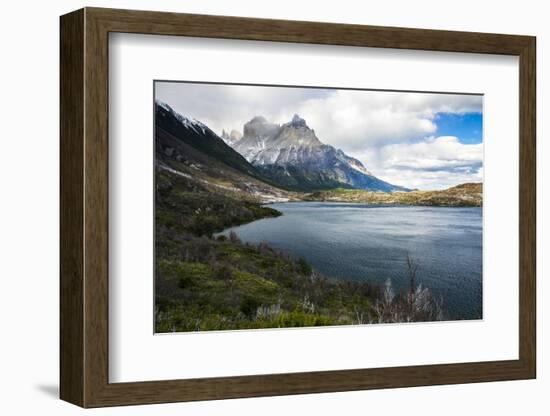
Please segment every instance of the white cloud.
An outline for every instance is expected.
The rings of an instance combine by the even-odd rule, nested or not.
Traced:
[[[369,148],[410,141],[436,133],[437,125],[433,122],[437,112],[461,113],[481,111],[481,96],[388,92],[366,91],[346,91],[338,90],[326,98],[309,100],[301,104],[299,112],[316,131],[319,138],[348,152],[359,151]]]
[[[373,173],[390,182],[420,189],[442,189],[466,182],[481,182],[483,178],[483,144],[462,144],[456,137],[448,136],[429,137],[420,142],[414,143],[405,143],[389,145],[374,150],[368,151],[361,155],[362,160],[370,160],[367,166]]]
[[[360,151],[368,148],[417,139],[436,133],[435,115],[439,112],[461,113],[481,111],[481,96],[466,95],[377,91],[298,88],[281,88],[234,85],[171,83],[156,83],[156,97],[167,102],[177,111],[200,120],[219,133],[222,129],[242,131],[243,124],[259,114],[273,122],[282,123],[289,121],[296,112],[303,117],[323,142],[338,147],[347,152]]]
[[[282,123],[288,121],[281,112],[283,108],[290,114],[290,118],[297,112],[300,104],[309,99],[328,95],[327,90],[317,89],[260,87],[256,86],[184,83],[174,82],[156,82],[155,87],[155,97],[167,103],[178,112],[187,116],[195,118],[206,124],[216,132],[221,133],[222,128],[228,131],[235,130],[242,132],[244,124],[257,115],[263,115],[270,121]]]

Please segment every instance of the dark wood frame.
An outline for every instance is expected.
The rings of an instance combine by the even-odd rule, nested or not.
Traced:
[[[535,163],[536,93],[535,84],[536,42],[534,37],[522,36],[321,23],[91,8],[85,8],[60,17],[61,55],[60,127],[61,131],[60,296],[60,395],[62,399],[83,407],[90,407],[342,391],[383,388],[525,379],[536,378],[536,274],[536,172]],[[332,371],[127,383],[109,383],[108,372],[108,38],[109,32],[117,32],[357,46],[510,55],[519,56],[520,74],[520,188],[519,336],[519,360]]]

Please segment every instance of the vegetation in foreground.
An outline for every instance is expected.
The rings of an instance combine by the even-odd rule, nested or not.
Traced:
[[[365,190],[339,188],[331,190],[315,192],[304,197],[304,200],[329,202],[346,202],[363,203],[368,204],[433,206],[454,207],[477,207],[482,206],[482,183],[465,183],[445,190],[431,191],[391,192],[393,193],[365,191]]]
[[[156,169],[156,193],[155,326],[157,332],[192,331],[314,326],[442,320],[441,304],[428,291],[415,283],[416,267],[412,261],[408,260],[410,279],[409,290],[395,294],[389,281],[383,288],[364,282],[333,280],[316,273],[307,262],[277,251],[265,244],[255,246],[243,243],[233,232],[229,237],[213,237],[214,233],[229,227],[258,219],[279,216],[279,212],[256,203],[212,192],[203,184],[166,170]]]

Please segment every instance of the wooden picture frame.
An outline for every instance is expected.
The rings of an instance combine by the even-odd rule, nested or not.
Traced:
[[[536,378],[536,253],[536,157],[535,142],[536,120],[535,58],[536,44],[534,37],[522,36],[276,20],[92,8],[86,8],[62,16],[60,21],[61,39],[61,81],[60,102],[61,158],[60,327],[60,395],[62,399],[83,407],[92,407],[345,391],[385,388],[527,379]],[[519,360],[514,360],[348,370],[124,383],[109,383],[108,370],[108,36],[110,32],[339,45],[455,52],[513,55],[519,57],[520,182],[519,323]]]

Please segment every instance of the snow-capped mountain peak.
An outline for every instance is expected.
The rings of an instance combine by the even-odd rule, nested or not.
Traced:
[[[338,187],[346,187],[386,191],[401,190],[405,189],[385,182],[373,176],[360,161],[347,155],[343,151],[322,143],[303,118],[296,113],[290,121],[281,125],[269,122],[264,116],[256,116],[243,126],[243,137],[230,145],[253,165],[261,168],[263,173],[274,182],[296,189],[328,189]]]
[[[187,117],[175,111],[171,106],[164,102],[159,100],[155,100],[157,105],[170,113],[184,126],[189,129],[191,129],[197,133],[201,133],[204,134],[207,129],[210,130],[206,125],[196,119]]]
[[[294,114],[294,115],[291,121],[285,124],[285,126],[290,126],[298,128],[301,127],[305,128],[309,128],[306,123],[306,121],[297,114]]]

